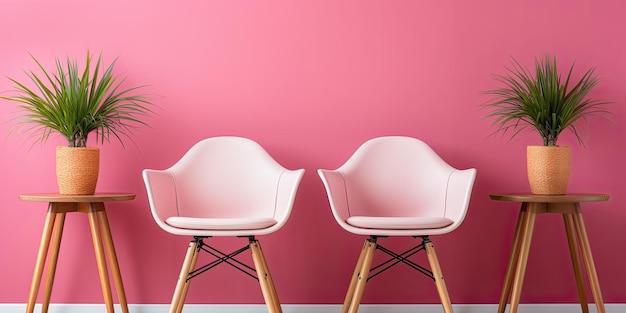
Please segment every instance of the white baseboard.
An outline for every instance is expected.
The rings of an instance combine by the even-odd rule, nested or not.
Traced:
[[[364,304],[359,307],[360,313],[439,313],[444,312],[440,304],[394,304],[386,305]],[[222,313],[267,313],[266,305],[258,304],[244,305],[238,304],[186,304],[183,313],[207,313],[211,312]],[[581,312],[580,304],[520,304],[518,313],[562,313]],[[328,305],[324,304],[281,304],[284,313],[320,313],[341,312],[341,305],[337,304]],[[48,313],[106,313],[106,309],[103,304],[50,304]],[[454,313],[481,313],[497,311],[497,304],[459,304],[453,305]],[[170,304],[129,304],[129,312],[134,313],[168,313]],[[0,304],[0,313],[24,313],[26,308],[26,304]],[[619,313],[626,312],[626,304],[605,304],[606,313]],[[597,313],[596,306],[589,304],[590,313]],[[34,312],[41,312],[41,307],[38,303]],[[121,312],[119,305],[115,305],[115,312]]]

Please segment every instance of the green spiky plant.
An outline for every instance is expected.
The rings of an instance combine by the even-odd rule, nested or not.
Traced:
[[[65,64],[56,58],[56,72],[49,71],[31,54],[32,58],[41,72],[37,74],[32,71],[24,71],[35,87],[29,87],[13,78],[8,78],[14,85],[14,96],[0,96],[0,98],[18,103],[23,112],[13,119],[16,123],[14,130],[25,133],[34,138],[36,142],[45,142],[53,132],[57,132],[67,139],[69,147],[86,147],[89,134],[93,132],[97,134],[96,143],[108,142],[113,136],[124,146],[123,137],[128,137],[133,128],[138,125],[148,125],[140,118],[151,113],[151,102],[147,96],[134,94],[141,86],[123,89],[122,85],[125,79],[121,79],[113,73],[116,59],[108,65],[102,74],[101,53],[92,69],[92,56],[88,50],[84,70],[80,71],[77,61],[68,57]]]
[[[609,102],[588,99],[588,93],[598,84],[598,80],[594,73],[594,68],[588,69],[579,80],[575,80],[572,76],[574,64],[570,67],[564,82],[558,70],[556,57],[535,58],[534,75],[513,58],[513,68],[506,68],[506,75],[494,75],[494,79],[503,84],[503,87],[484,92],[495,97],[492,101],[483,104],[483,108],[488,110],[487,118],[495,118],[494,124],[497,128],[496,132],[511,133],[511,138],[515,138],[523,129],[534,128],[542,138],[544,146],[556,146],[560,134],[567,129],[573,132],[580,144],[585,146],[575,122],[593,115],[603,115],[609,112],[602,107]]]

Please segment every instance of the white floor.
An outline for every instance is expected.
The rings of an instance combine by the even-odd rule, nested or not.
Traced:
[[[431,304],[417,304],[413,305],[362,305],[358,308],[360,313],[443,313],[442,305]],[[264,305],[242,305],[230,304],[220,305],[186,304],[183,313],[266,313],[267,311]],[[582,311],[579,304],[521,304],[517,313],[570,313]],[[107,313],[103,304],[51,304],[48,313]],[[341,312],[341,305],[301,305],[282,304],[283,313],[318,313]],[[460,304],[453,305],[455,313],[485,313],[497,311],[497,304]],[[167,313],[170,305],[164,304],[130,304],[129,309],[130,313]],[[0,313],[24,313],[26,308],[26,304],[0,304]],[[606,313],[626,313],[626,304],[605,304]],[[590,303],[590,313],[597,313],[596,307]],[[41,312],[40,305],[36,305],[35,312]],[[116,305],[115,312],[121,312],[120,307]]]

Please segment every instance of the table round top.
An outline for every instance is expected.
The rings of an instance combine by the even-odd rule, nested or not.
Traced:
[[[489,195],[492,200],[501,201],[523,202],[546,203],[565,203],[588,202],[606,201],[610,198],[608,194],[582,193],[576,193],[561,195],[542,195],[526,193],[496,193]]]
[[[46,202],[56,202],[79,203],[83,203],[87,202],[91,203],[96,202],[121,201],[132,200],[135,198],[135,194],[127,193],[98,193],[91,195],[64,195],[57,193],[29,193],[19,195],[20,199],[25,201]]]

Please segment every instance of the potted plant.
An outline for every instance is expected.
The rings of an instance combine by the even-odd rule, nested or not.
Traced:
[[[121,79],[112,72],[117,58],[102,71],[102,53],[92,68],[92,56],[88,50],[85,65],[81,72],[76,60],[72,60],[68,57],[65,63],[56,58],[56,72],[47,70],[32,54],[31,56],[42,74],[31,71],[25,72],[34,87],[30,87],[14,78],[9,78],[15,88],[13,95],[0,97],[18,104],[21,112],[11,120],[16,122],[14,130],[29,135],[36,142],[45,142],[54,131],[63,136],[68,142],[68,146],[56,147],[56,169],[60,194],[94,194],[99,171],[99,148],[87,147],[88,136],[95,132],[97,144],[107,142],[113,137],[123,145],[123,138],[128,137],[136,125],[147,125],[140,118],[151,113],[151,103],[146,95],[134,94],[142,86],[126,88],[122,85],[125,79]]]
[[[587,117],[609,113],[603,106],[609,102],[595,100],[588,97],[589,93],[598,83],[598,79],[594,74],[595,67],[589,68],[577,81],[573,76],[574,63],[570,68],[564,81],[558,71],[556,57],[545,56],[544,58],[535,58],[534,73],[522,66],[517,60],[513,59],[511,68],[507,68],[506,74],[493,77],[504,86],[484,92],[495,97],[482,106],[488,110],[487,118],[495,118],[494,124],[497,128],[496,132],[509,133],[512,139],[526,129],[533,129],[539,133],[543,142],[543,146],[527,146],[527,159],[528,175],[531,192],[537,194],[565,194],[569,183],[570,163],[570,147],[556,144],[560,134],[567,129],[573,132],[580,144],[584,145],[578,126],[580,121],[585,121]]]

